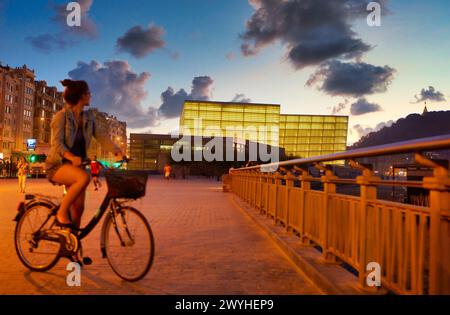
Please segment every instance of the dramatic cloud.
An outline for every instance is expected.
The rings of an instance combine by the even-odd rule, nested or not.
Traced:
[[[359,97],[370,94],[385,92],[392,81],[394,77],[395,70],[387,65],[383,67],[371,65],[366,63],[359,62],[355,63],[344,63],[336,60],[322,64],[320,68],[308,79],[307,86],[313,86],[318,85],[318,89],[332,96],[342,96]]]
[[[359,137],[363,137],[373,132],[376,132],[384,128],[385,127],[389,127],[393,125],[395,121],[391,120],[387,122],[382,122],[378,124],[373,128],[367,126],[363,126],[359,124],[358,124],[353,127],[359,136]]]
[[[208,76],[200,76],[193,79],[192,84],[191,92],[189,95],[184,89],[180,89],[176,94],[172,87],[168,87],[168,89],[161,94],[162,103],[158,111],[160,115],[166,118],[174,118],[179,117],[182,111],[183,105],[185,100],[201,100],[205,101],[210,99],[211,95],[211,87],[214,81]]]
[[[129,53],[133,56],[137,58],[143,58],[157,49],[165,47],[165,41],[161,38],[165,35],[165,30],[152,24],[150,24],[147,29],[140,26],[135,26],[128,30],[122,37],[118,38],[117,42],[117,46],[120,51]]]
[[[381,106],[377,104],[368,102],[365,98],[361,98],[351,105],[350,109],[350,113],[355,116],[362,115],[369,113],[378,112],[383,110]]]
[[[173,87],[168,87],[167,90],[162,93],[161,96],[162,103],[159,109],[159,113],[163,116],[167,118],[174,118],[178,117],[181,113],[183,106],[185,100],[189,99],[189,95],[184,89],[180,89],[179,91],[175,93]]]
[[[147,94],[144,86],[150,77],[150,73],[144,72],[139,74],[134,72],[126,61],[109,61],[102,64],[96,61],[91,61],[90,63],[78,62],[77,67],[68,73],[72,79],[79,80],[86,80],[89,84],[92,95],[92,105],[101,110],[115,115],[120,119],[126,121],[129,127],[134,128],[141,128],[155,125],[157,121],[157,109],[150,107],[147,111],[142,107],[142,103]]]
[[[371,0],[339,0],[335,1],[325,0],[249,0],[250,4],[255,8],[255,12],[247,22],[245,32],[240,36],[243,41],[241,48],[243,55],[250,56],[257,54],[261,49],[277,41],[281,42],[287,49],[288,60],[298,69],[312,65],[317,65],[334,58],[348,59],[359,58],[373,47],[362,41],[352,29],[351,23],[360,18],[364,18],[368,16],[367,5]],[[382,12],[387,12],[385,7],[388,0],[379,1],[383,8]]]
[[[93,0],[78,0],[81,10],[81,25],[71,27],[67,25],[67,17],[70,12],[66,9],[67,4],[61,5],[52,4],[52,8],[55,12],[55,15],[52,19],[60,30],[58,33],[48,33],[35,36],[30,36],[25,39],[35,48],[41,52],[48,53],[54,50],[61,49],[65,49],[78,43],[79,43],[81,38],[85,38],[94,39],[97,35],[97,29],[95,24],[89,16],[89,12],[93,4]]]
[[[443,102],[447,101],[443,93],[439,91],[436,91],[434,87],[430,85],[428,89],[423,89],[421,90],[420,95],[416,95],[415,98],[416,98],[416,102],[414,103],[418,103],[426,101],[437,102]]]
[[[189,97],[194,100],[209,100],[211,96],[211,92],[210,90],[212,85],[214,81],[208,76],[198,76],[200,77],[195,77],[192,82],[192,89],[191,93]]]
[[[251,103],[251,99],[246,97],[245,94],[236,94],[234,98],[230,101],[232,102],[241,103]]]

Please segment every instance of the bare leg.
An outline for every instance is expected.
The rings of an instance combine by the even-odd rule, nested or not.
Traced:
[[[25,175],[23,175],[22,184],[22,192],[25,193],[26,186],[26,182],[27,176]]]
[[[69,209],[83,192],[84,192],[89,183],[90,178],[88,174],[80,168],[68,164],[64,164],[66,165],[61,166],[55,174],[52,179],[54,182],[68,186],[67,192],[62,201],[57,216],[58,221],[62,223],[70,223],[69,216]]]
[[[100,186],[100,184],[97,177],[93,177],[94,187],[95,185],[96,191]]]
[[[72,206],[70,210],[71,218],[74,225],[78,228],[80,227],[81,223],[81,218],[85,208],[85,196],[86,194],[84,190],[78,197],[72,205]]]

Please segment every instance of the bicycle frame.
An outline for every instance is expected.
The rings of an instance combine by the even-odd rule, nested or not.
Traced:
[[[92,230],[96,227],[103,217],[109,207],[111,212],[115,211],[120,207],[120,203],[116,199],[112,197],[107,194],[101,204],[98,210],[86,226],[82,229],[80,229],[74,234],[79,241],[80,241],[89,235]],[[50,208],[52,208],[52,212],[48,216],[41,225],[37,231],[41,232],[42,228],[48,223],[52,216],[55,216],[60,206],[47,199],[33,199],[27,204],[21,203],[19,206],[18,213],[13,221],[18,221],[28,207],[38,204],[43,204]],[[106,219],[103,225],[100,239],[101,241],[101,247],[102,257],[105,258],[106,254],[104,241],[104,237],[106,228]],[[120,239],[121,243],[123,242],[122,238],[117,228],[114,215],[112,215],[113,224],[116,231]],[[43,236],[43,238],[52,241],[58,241],[57,239],[47,238],[47,236]],[[39,239],[42,235],[37,234]],[[128,229],[126,229],[126,230],[129,235]]]
[[[79,240],[83,239],[90,234],[90,233],[97,225],[101,220],[103,216],[108,209],[112,200],[115,204],[115,199],[112,198],[107,194],[104,199],[100,207],[94,216],[84,228],[79,230],[77,234],[76,235]]]

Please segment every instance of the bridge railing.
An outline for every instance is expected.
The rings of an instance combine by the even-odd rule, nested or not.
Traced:
[[[381,286],[400,294],[450,294],[450,175],[448,167],[425,157],[424,152],[443,149],[450,149],[450,135],[447,135],[337,153],[330,155],[294,160],[230,170],[229,178],[231,190],[250,205],[299,236],[304,245],[313,245],[321,248],[323,260],[331,263],[344,262],[357,270],[359,286],[370,291],[367,281],[368,276],[373,270],[375,262],[381,267]],[[433,169],[433,175],[420,181],[401,181],[383,180],[375,175],[370,165],[364,165],[356,160],[360,158],[390,155],[401,153],[413,153],[417,163]],[[427,207],[377,199],[377,189],[382,186],[394,186],[423,188],[429,191],[429,202]],[[340,178],[333,172],[333,168],[323,163],[340,160],[346,162],[350,167],[360,170],[362,174],[355,179]],[[359,189],[359,197],[337,193],[336,186],[345,184],[357,185]],[[310,170],[311,165],[321,170],[323,175],[319,178],[312,176]],[[314,182],[321,182],[321,189],[311,189]]]

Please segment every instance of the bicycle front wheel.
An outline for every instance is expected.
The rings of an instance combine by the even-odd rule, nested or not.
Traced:
[[[149,224],[145,217],[137,210],[131,207],[122,207],[119,213],[114,217],[110,215],[107,218],[105,224],[105,248],[108,261],[112,269],[118,276],[127,281],[137,281],[146,276],[153,262],[154,254],[154,238]]]

